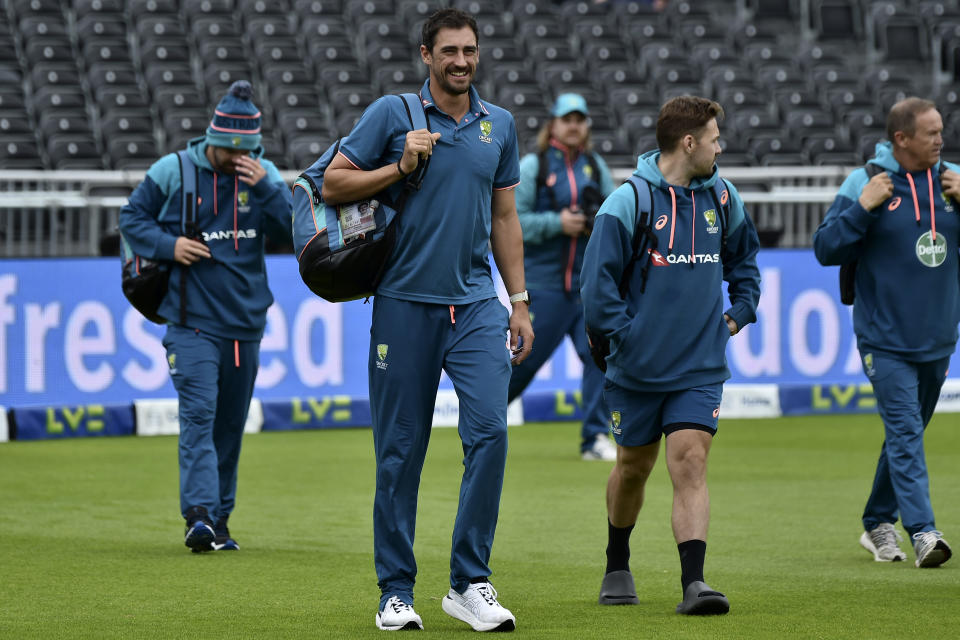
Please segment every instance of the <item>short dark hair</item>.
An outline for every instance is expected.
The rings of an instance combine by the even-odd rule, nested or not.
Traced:
[[[722,119],[724,114],[722,107],[716,102],[705,98],[694,96],[678,96],[666,102],[660,110],[656,126],[656,137],[658,146],[661,152],[670,152],[675,150],[681,139],[688,134],[698,135],[711,119]]]
[[[886,124],[886,133],[888,141],[893,142],[896,132],[900,131],[909,136],[914,135],[917,116],[932,109],[936,109],[935,103],[929,100],[911,96],[896,103],[892,106],[888,114]]]
[[[431,53],[434,45],[437,33],[443,28],[454,29],[471,28],[479,45],[478,29],[476,21],[473,17],[460,9],[446,8],[434,12],[423,25],[421,35],[421,42]]]

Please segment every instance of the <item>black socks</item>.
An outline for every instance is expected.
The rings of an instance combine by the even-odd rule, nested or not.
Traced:
[[[608,522],[608,544],[606,550],[607,560],[606,573],[621,570],[629,570],[629,538],[634,526],[619,528],[612,525]]]
[[[706,542],[702,540],[693,539],[681,543],[677,545],[678,551],[680,556],[681,568],[682,573],[681,578],[682,588],[685,594],[687,586],[693,582],[698,581],[704,581],[703,572],[706,546]]]

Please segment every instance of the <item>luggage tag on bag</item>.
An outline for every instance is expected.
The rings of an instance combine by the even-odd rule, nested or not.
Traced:
[[[339,218],[344,243],[348,243],[374,230],[376,226],[374,212],[379,205],[377,199],[346,204],[338,207]]]

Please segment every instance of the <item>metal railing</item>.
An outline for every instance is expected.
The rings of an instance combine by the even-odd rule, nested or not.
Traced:
[[[143,178],[144,171],[15,171],[0,171],[0,257],[96,256],[101,254],[101,240],[115,232],[119,211],[129,194]],[[798,167],[721,167],[721,175],[734,184],[740,193],[764,240],[769,245],[792,248],[809,246],[812,235],[839,186],[852,167]],[[614,181],[621,181],[631,173],[630,167],[613,168]],[[290,185],[299,173],[286,170],[280,174]]]

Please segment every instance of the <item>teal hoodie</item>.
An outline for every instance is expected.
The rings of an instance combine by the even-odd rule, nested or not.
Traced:
[[[273,163],[263,158],[262,146],[250,153],[267,170],[267,175],[250,188],[233,175],[215,174],[205,154],[207,145],[203,137],[190,141],[186,150],[197,167],[197,227],[212,256],[186,267],[173,263],[168,291],[158,313],[171,322],[180,323],[181,270],[186,269],[186,325],[219,337],[241,340],[260,340],[265,327],[267,310],[274,300],[267,284],[264,256],[264,233],[281,242],[290,242],[292,218],[291,194]],[[173,261],[175,241],[180,234],[181,184],[179,158],[172,152],[154,163],[120,212],[120,229],[136,254],[150,259]]]
[[[755,320],[760,291],[760,275],[755,261],[760,240],[734,186],[725,181],[724,197],[729,198],[728,228],[723,230],[712,190],[719,176],[716,166],[709,177],[695,179],[688,188],[667,183],[657,165],[660,151],[652,151],[640,156],[635,174],[652,186],[652,229],[657,238],[656,249],[640,257],[632,273],[625,300],[620,297],[619,284],[631,256],[637,209],[633,188],[628,184],[621,185],[601,206],[585,254],[580,284],[587,326],[611,339],[611,352],[607,360],[607,378],[622,387],[642,391],[671,391],[720,382],[730,377],[724,350],[730,334],[723,316],[726,312],[741,328]],[[727,280],[731,306],[724,311],[722,280]],[[645,291],[641,293],[642,267],[650,261]],[[727,239],[724,249],[721,241],[724,232]]]
[[[908,173],[896,162],[890,142],[877,143],[874,157],[869,161],[885,169],[893,184],[893,196],[874,209],[867,212],[857,201],[869,178],[864,168],[856,169],[846,178],[813,238],[815,255],[822,265],[837,265],[857,260],[853,322],[861,355],[877,350],[918,362],[937,360],[953,353],[958,337],[957,325],[960,318],[960,262],[957,257],[960,244],[960,224],[955,203],[943,195],[939,177],[940,163],[928,170]],[[947,169],[960,173],[960,167],[946,162]],[[931,244],[934,232],[937,244]]]

